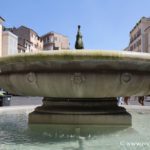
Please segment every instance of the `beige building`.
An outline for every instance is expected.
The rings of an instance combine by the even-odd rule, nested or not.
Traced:
[[[44,50],[58,50],[69,49],[69,42],[68,37],[64,36],[64,35],[53,32],[50,32],[42,36],[41,37],[43,41],[43,46]]]
[[[9,31],[3,31],[3,24],[4,20],[1,16],[0,19],[0,56],[4,56],[11,55],[18,53],[17,47],[18,43],[18,39],[16,35],[15,35]]]
[[[150,52],[150,18],[142,17],[139,21],[130,32],[130,41],[128,50],[130,51],[143,52]]]
[[[2,56],[4,56],[13,55],[18,53],[18,37],[14,34],[9,31],[3,31],[2,36]]]
[[[6,28],[2,26],[4,19],[0,17],[0,50],[1,54],[0,55],[4,55],[5,56],[11,54],[26,52],[38,52],[44,50],[58,50],[69,49],[70,44],[69,43],[68,37],[64,36],[64,35],[53,32],[50,32],[46,34],[41,37],[39,37],[37,33],[33,30],[27,27],[23,26],[21,26],[17,28]],[[18,49],[16,53],[16,44],[18,40],[17,49]],[[2,53],[2,43],[3,41],[3,47],[4,51]],[[2,37],[3,35],[4,39],[2,40]]]
[[[130,32],[130,39],[129,46],[123,50],[128,51],[143,52],[150,53],[150,18],[142,17],[136,24]],[[135,98],[134,94],[131,98],[130,96],[130,100],[136,100],[138,99],[137,95]],[[146,99],[149,97],[145,96],[145,100]]]
[[[5,21],[1,16],[0,18],[0,58],[2,55],[2,33],[3,31],[2,32],[3,28],[3,22]]]
[[[35,31],[31,29],[24,26],[20,26],[19,28],[10,28],[5,30],[10,30],[12,32],[16,35],[18,36],[18,51],[21,52],[37,52],[43,50],[43,42],[42,40]]]

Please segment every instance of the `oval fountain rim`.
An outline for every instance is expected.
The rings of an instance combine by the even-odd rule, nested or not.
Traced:
[[[44,59],[57,60],[63,60],[67,61],[74,60],[100,60],[104,59],[119,60],[140,60],[149,61],[150,59],[150,54],[148,53],[133,52],[125,51],[114,51],[96,50],[60,50],[58,51],[45,51],[39,52],[18,54],[14,55],[6,56],[0,58],[0,63],[3,62],[12,61],[17,61],[17,60],[21,61],[22,60],[23,62],[25,58],[26,62],[29,58],[29,60],[32,58],[36,58],[36,60]],[[33,60],[34,62],[34,59]]]
[[[14,55],[3,57],[0,58],[0,74],[7,73],[33,72],[37,72],[42,71],[40,72],[49,71],[53,72],[58,71],[62,72],[65,71],[94,71],[99,70],[108,71],[112,70],[113,71],[117,70],[122,71],[139,71],[150,72],[150,54],[146,53],[132,52],[118,51],[114,51],[92,50],[58,50],[60,51],[43,52],[31,53],[27,53]]]

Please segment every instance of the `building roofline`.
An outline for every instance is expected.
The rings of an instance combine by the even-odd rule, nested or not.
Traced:
[[[0,19],[5,22],[5,19],[0,16]]]
[[[63,34],[52,31],[49,32],[39,37],[41,37],[42,38],[47,35],[52,34],[57,34],[65,37],[68,38],[68,36],[64,35]]]
[[[130,32],[130,35],[132,31],[133,32],[136,27],[140,24],[143,19],[148,20],[150,21],[150,18],[146,17],[143,16],[136,24],[132,29]]]
[[[7,35],[5,34],[9,34],[14,37],[18,39],[18,36],[13,33],[10,31],[3,31],[3,33],[1,34]]]
[[[17,28],[23,27],[32,31],[33,32],[39,37],[38,33],[32,29],[28,27],[24,26],[26,25],[22,25],[19,27]]]

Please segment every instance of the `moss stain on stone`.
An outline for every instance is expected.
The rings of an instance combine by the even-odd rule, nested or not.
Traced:
[[[61,50],[63,51],[52,52],[48,52],[32,53],[19,54],[17,55],[5,57],[0,58],[0,63],[1,65],[5,64],[14,63],[19,63],[23,62],[25,63],[39,61],[75,61],[94,60],[114,60],[114,61],[121,60],[128,60],[137,61],[139,60],[146,61],[150,62],[150,55],[146,56],[148,55],[142,54],[142,55],[135,53],[122,52],[112,51],[99,51],[101,50],[96,51],[92,50],[88,50],[68,51],[69,50],[65,51]]]

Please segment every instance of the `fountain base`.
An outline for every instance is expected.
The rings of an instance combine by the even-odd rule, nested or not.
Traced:
[[[126,109],[117,105],[117,99],[115,98],[44,98],[43,101],[43,105],[39,107],[36,108],[35,111],[29,114],[29,123],[32,124],[75,124],[86,125],[84,124],[93,125],[131,125],[131,116],[126,110]]]

